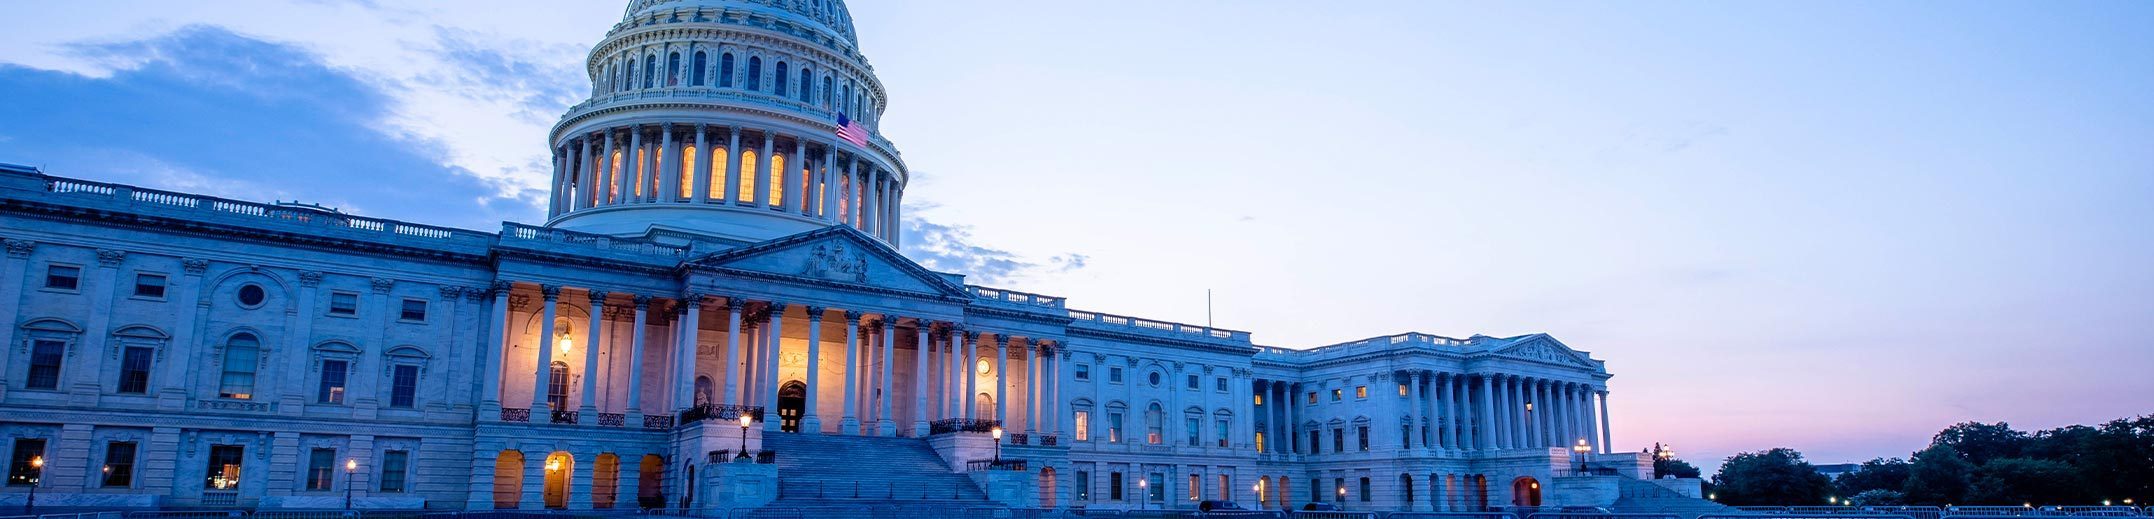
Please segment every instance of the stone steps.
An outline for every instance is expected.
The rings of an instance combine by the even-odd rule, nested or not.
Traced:
[[[977,505],[986,502],[986,495],[967,475],[953,471],[924,439],[833,435],[775,434],[764,437],[764,448],[777,452],[779,501],[787,506],[802,506],[854,504],[865,501],[925,504]]]

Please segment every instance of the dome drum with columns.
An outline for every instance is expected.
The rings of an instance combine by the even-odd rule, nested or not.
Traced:
[[[552,132],[554,173],[548,225],[571,230],[621,236],[645,235],[655,230],[681,230],[749,243],[839,224],[851,225],[895,247],[906,170],[894,147],[874,133],[886,100],[880,83],[855,49],[849,15],[834,0],[778,3],[706,0],[643,0],[631,4],[626,17],[594,49],[588,62],[592,99],[571,108]],[[865,147],[838,137],[839,116],[849,117],[868,135]]]

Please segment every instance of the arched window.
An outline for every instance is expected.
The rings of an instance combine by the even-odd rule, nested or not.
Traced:
[[[693,68],[690,74],[690,82],[691,86],[704,86],[705,82],[705,70],[707,66],[707,57],[705,51],[698,51],[693,54],[691,64]]]
[[[780,61],[775,64],[775,71],[773,85],[775,95],[783,97],[788,95],[787,81],[789,68],[787,62]]]
[[[1145,421],[1147,429],[1146,443],[1154,445],[1163,444],[1163,434],[1164,414],[1162,408],[1157,402],[1149,405],[1145,413]]]
[[[608,92],[613,92],[617,91],[617,87],[618,63],[609,63],[604,69],[605,78],[603,80],[603,91]]]
[[[565,362],[553,361],[551,365],[547,390],[547,401],[549,408],[555,411],[567,411],[569,384],[569,367]]]
[[[241,399],[251,399],[255,386],[256,375],[260,359],[261,343],[258,337],[250,333],[240,333],[234,335],[227,341],[222,362],[222,373],[220,381],[220,396],[224,398]]]
[[[759,57],[750,57],[748,62],[745,81],[747,90],[754,91],[760,91],[761,61]]]
[[[636,75],[637,65],[634,59],[628,59],[627,64],[620,91],[625,91],[635,88],[634,78]]]
[[[625,155],[625,150],[617,148],[614,152],[609,170],[613,173],[609,176],[617,178],[620,173]],[[605,197],[607,203],[618,201],[620,196],[618,184],[609,180],[603,187],[604,191],[607,193]]]
[[[709,168],[710,199],[723,199],[727,197],[726,188],[727,184],[726,160],[723,159],[728,156],[728,150],[721,146],[714,146],[709,155],[712,159]]]
[[[679,184],[679,198],[688,199],[694,196],[693,190],[696,184],[696,177],[694,173],[697,169],[698,149],[693,145],[685,145],[682,151],[682,178]]]
[[[723,53],[720,58],[719,81],[718,86],[725,88],[731,88],[734,84],[734,79],[735,59],[733,54],[729,53]]]
[[[656,55],[647,55],[643,65],[644,66],[641,87],[646,89],[654,87],[655,69],[658,67]]]
[[[646,175],[645,166],[648,161],[647,150],[638,148],[634,153],[635,164],[633,168],[633,175],[631,179],[634,182],[631,190],[633,196],[639,199],[644,196],[644,187],[646,183]]]
[[[773,154],[770,158],[771,176],[770,194],[768,202],[770,206],[775,207],[782,206],[785,199],[784,189],[785,185],[785,169],[786,155]]]
[[[745,150],[740,153],[741,168],[739,169],[742,173],[739,180],[740,192],[739,197],[741,202],[750,203],[756,202],[756,176],[754,172],[757,165],[757,155],[755,150]]]
[[[847,107],[852,106],[852,102],[853,94],[851,86],[851,80],[847,79],[842,96],[839,102],[839,110],[849,114],[855,119],[859,118],[858,117],[857,111],[847,110]]]
[[[680,77],[681,55],[677,52],[671,52],[668,57],[666,67],[666,87],[678,86],[680,82]]]
[[[838,205],[839,221],[843,222],[847,222],[851,221],[851,204],[852,184],[850,175],[843,175],[839,177],[839,192]]]
[[[832,78],[826,75],[823,79],[821,87],[823,93],[821,102],[826,109],[832,106],[834,94],[832,87]]]
[[[804,103],[812,103],[812,92],[813,76],[810,69],[803,66],[799,73],[798,79],[799,83],[799,100]]]

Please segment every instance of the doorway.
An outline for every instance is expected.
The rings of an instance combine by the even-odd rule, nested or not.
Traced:
[[[798,381],[789,381],[781,386],[777,403],[778,407],[777,411],[781,421],[781,431],[791,433],[800,432],[801,420],[804,414],[805,400],[805,385]]]

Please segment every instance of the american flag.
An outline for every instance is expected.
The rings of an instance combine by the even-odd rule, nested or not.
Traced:
[[[837,127],[836,135],[841,138],[858,146],[868,147],[868,132],[842,113],[839,113],[836,122]]]

